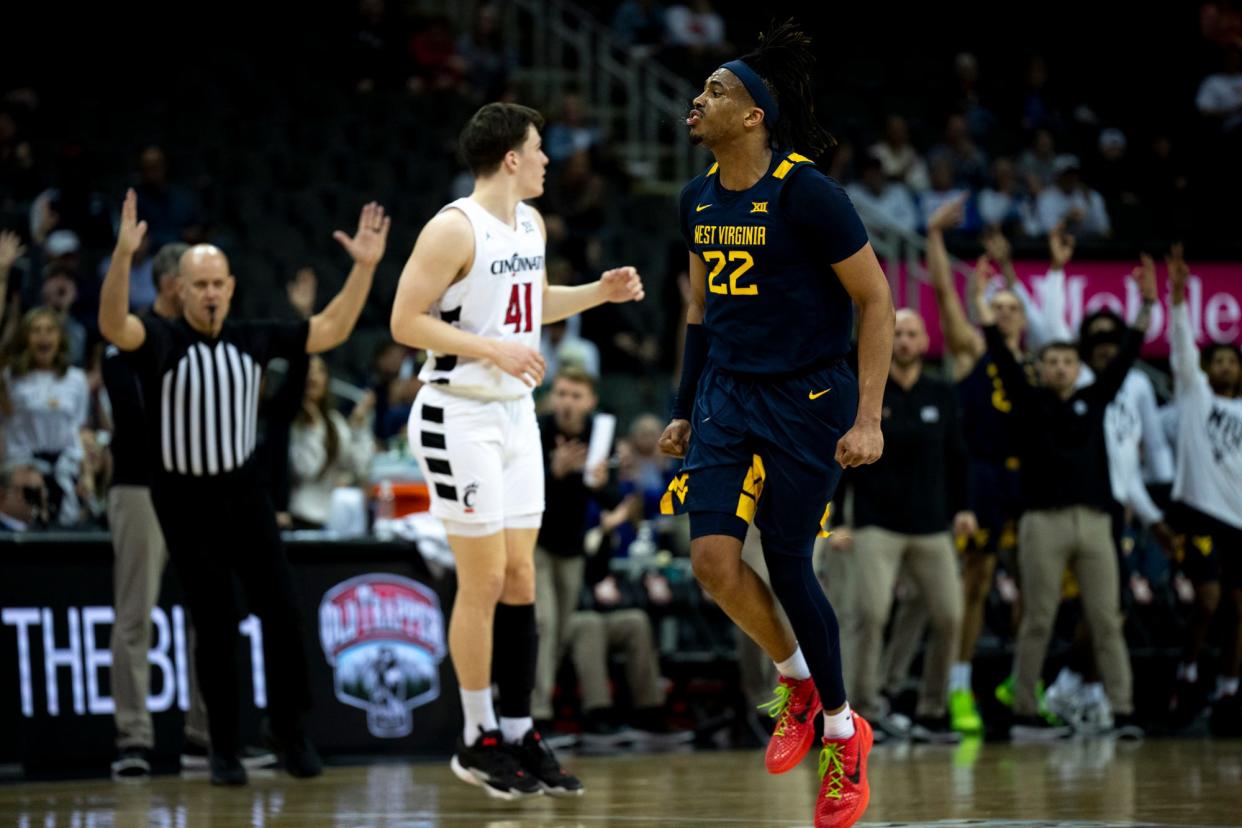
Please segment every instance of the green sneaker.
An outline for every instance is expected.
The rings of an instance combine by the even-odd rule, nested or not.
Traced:
[[[1012,674],[996,687],[994,693],[997,701],[1006,707],[1012,709],[1014,701],[1014,677]],[[1043,680],[1038,680],[1036,687],[1036,694],[1039,714],[1051,723],[1056,724],[1060,720],[1047,709],[1045,702],[1045,686]]]
[[[959,689],[950,692],[948,708],[949,708],[950,727],[954,731],[966,734],[975,734],[983,732],[983,723],[977,708],[973,694],[969,689]]]

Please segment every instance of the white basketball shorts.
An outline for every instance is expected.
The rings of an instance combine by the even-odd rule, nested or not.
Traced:
[[[429,487],[432,515],[450,523],[479,525],[490,524],[511,528],[537,528],[544,509],[544,472],[541,441],[533,400],[529,395],[518,400],[484,401],[452,395],[430,384],[422,386],[413,404],[408,427],[409,446],[419,462]]]

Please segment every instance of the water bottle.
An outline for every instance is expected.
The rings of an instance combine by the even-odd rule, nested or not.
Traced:
[[[386,479],[381,482],[376,505],[376,512],[374,524],[374,532],[377,538],[382,541],[388,541],[393,539],[394,533],[393,523],[396,517],[395,496],[391,481]]]

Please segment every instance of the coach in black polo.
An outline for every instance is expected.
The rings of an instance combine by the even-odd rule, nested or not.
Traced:
[[[364,207],[356,235],[333,234],[355,261],[343,289],[323,311],[304,322],[234,321],[227,319],[235,282],[224,254],[212,245],[198,245],[185,253],[180,264],[181,319],[140,318],[127,312],[131,260],[147,229],[137,218],[137,199],[132,189],[126,195],[116,250],[101,290],[99,324],[103,336],[131,356],[145,399],[155,470],[151,496],[198,633],[196,662],[209,717],[212,783],[243,784],[248,780],[239,759],[239,684],[237,672],[238,623],[244,612],[235,599],[234,577],[240,584],[246,607],[262,620],[269,714],[274,735],[291,775],[307,777],[321,773],[321,762],[304,729],[310,703],[309,678],[291,573],[284,554],[269,493],[260,485],[254,460],[260,387],[264,367],[271,358],[326,351],[341,344],[352,330],[365,303],[377,263],[383,255],[389,223],[381,207],[372,203]]]

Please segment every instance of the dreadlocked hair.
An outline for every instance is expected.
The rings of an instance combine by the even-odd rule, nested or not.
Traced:
[[[834,138],[815,119],[812,80],[815,62],[811,38],[791,19],[783,23],[772,23],[767,31],[760,35],[757,48],[740,58],[763,79],[780,108],[780,117],[775,125],[769,125],[769,133],[774,149],[795,150],[815,159],[837,144]]]

